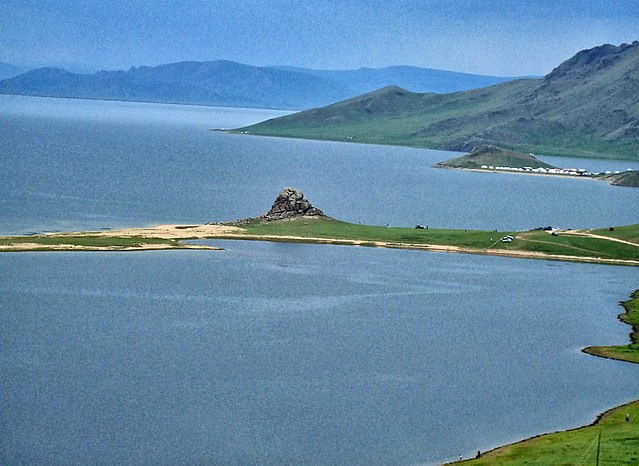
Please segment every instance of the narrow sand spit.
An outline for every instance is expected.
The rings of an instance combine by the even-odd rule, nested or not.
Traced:
[[[62,243],[56,244],[28,243],[10,243],[8,244],[0,244],[0,252],[5,251],[16,252],[39,251],[137,251],[160,250],[192,249],[211,250],[220,250],[220,248],[202,245],[188,244],[184,244],[180,243],[178,247],[170,244],[150,243],[142,243],[137,246],[122,247],[114,246],[90,246],[74,244],[66,244]]]
[[[217,237],[229,234],[241,234],[244,230],[237,227],[215,224],[191,225],[169,224],[163,224],[150,227],[140,228],[128,228],[116,230],[106,230],[95,232],[67,233],[70,235],[76,236],[91,235],[96,235],[106,237],[149,237],[165,239],[199,239]]]
[[[130,228],[115,230],[107,230],[82,232],[49,233],[41,236],[58,238],[73,237],[90,237],[113,238],[118,237],[147,239],[156,238],[173,240],[184,239],[196,239],[216,237],[243,231],[238,228],[219,225],[182,225],[172,224],[141,228]],[[17,243],[0,244],[0,251],[130,251],[182,249],[218,250],[221,248],[184,243],[167,244],[142,242],[138,245],[125,247],[111,246],[91,246],[75,244],[71,242],[67,244],[63,243],[51,244],[32,242],[15,242]]]

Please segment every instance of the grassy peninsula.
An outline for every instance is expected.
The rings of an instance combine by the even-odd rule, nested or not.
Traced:
[[[173,238],[146,236],[136,236],[126,235],[122,236],[106,234],[102,232],[88,232],[84,233],[67,233],[19,236],[0,236],[0,252],[37,251],[49,251],[53,250],[64,251],[128,251],[158,249],[179,249],[192,248],[193,246],[181,242]]]
[[[247,239],[261,239],[289,241],[317,242],[414,249],[437,250],[456,252],[524,257],[615,263],[619,261],[627,261],[629,265],[639,265],[639,224],[619,228],[556,232],[555,236],[548,231],[536,230],[519,232],[388,227],[354,224],[328,218],[299,219],[280,222],[255,222],[242,226]],[[512,242],[501,241],[505,236],[513,236]]]
[[[480,145],[465,155],[436,163],[435,167],[457,169],[497,172],[556,175],[565,176],[577,176],[604,181],[616,186],[639,187],[639,172],[629,169],[623,172],[590,173],[583,169],[562,169],[541,161],[531,153],[524,153],[517,151],[500,148],[492,145]]]
[[[607,181],[616,186],[639,187],[639,171],[634,171],[630,172],[626,171],[626,172],[604,175],[599,176],[598,179],[605,181]]]
[[[0,251],[38,250],[129,250],[203,248],[203,246],[186,243],[182,240],[210,238],[351,245],[490,255],[624,265],[639,266],[639,224],[605,229],[552,231],[535,230],[514,232],[510,231],[455,230],[427,228],[421,225],[417,228],[374,226],[349,223],[324,216],[291,218],[287,220],[271,221],[256,219],[236,223],[196,225],[161,225],[154,227],[92,232],[53,233],[41,235],[15,237],[0,237]]]

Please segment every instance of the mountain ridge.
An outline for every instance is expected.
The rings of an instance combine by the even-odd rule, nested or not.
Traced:
[[[488,82],[503,82],[513,78],[476,75],[414,67],[401,68],[403,75],[396,67],[354,70],[315,70],[291,67],[258,67],[226,60],[205,61],[185,61],[154,66],[132,67],[128,70],[104,71],[88,74],[72,73],[62,68],[48,67],[40,68],[0,81],[0,94],[10,94],[107,100],[126,100],[239,107],[294,109],[321,107],[368,91],[383,85],[395,84],[412,86],[415,91],[445,91],[451,88],[471,89]]]

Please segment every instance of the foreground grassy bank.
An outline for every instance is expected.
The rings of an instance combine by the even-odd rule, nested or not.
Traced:
[[[616,408],[604,413],[591,425],[577,429],[542,435],[520,442],[502,447],[483,454],[480,458],[454,463],[477,466],[490,465],[528,465],[532,464],[543,465],[593,465],[598,464],[611,466],[632,465],[639,465],[639,400]],[[597,450],[599,450],[599,463],[597,463]],[[625,421],[627,413],[630,418],[629,422]]]

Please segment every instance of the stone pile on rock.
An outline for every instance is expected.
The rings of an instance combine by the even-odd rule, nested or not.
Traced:
[[[306,216],[326,216],[322,211],[312,206],[308,200],[304,197],[303,193],[293,188],[287,187],[281,191],[275,200],[271,208],[267,213],[260,216],[260,218],[269,221],[288,219]]]

